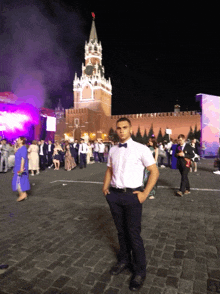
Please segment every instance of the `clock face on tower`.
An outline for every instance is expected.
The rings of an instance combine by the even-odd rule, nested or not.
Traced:
[[[85,70],[85,74],[88,75],[92,75],[93,74],[94,66],[92,65],[87,65]]]

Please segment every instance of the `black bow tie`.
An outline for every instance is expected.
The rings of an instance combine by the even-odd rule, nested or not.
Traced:
[[[121,144],[120,142],[119,144],[119,148],[122,147],[128,148],[127,147],[127,143]]]

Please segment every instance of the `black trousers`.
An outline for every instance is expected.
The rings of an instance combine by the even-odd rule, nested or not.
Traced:
[[[53,152],[52,154],[52,152],[48,152],[48,166],[51,166],[53,162],[52,159]]]
[[[190,191],[190,186],[188,178],[188,175],[190,168],[185,166],[179,165],[178,168],[181,175],[181,177],[180,190],[183,194],[185,191],[186,190]]]
[[[99,161],[99,162],[103,163],[104,161],[104,153],[98,153]]]
[[[87,154],[80,153],[80,168],[83,168],[83,165],[85,169],[87,165],[86,158],[87,160]]]
[[[40,168],[41,170],[45,170],[46,166],[46,156],[44,155],[39,155],[40,163]]]
[[[115,191],[110,187],[110,194],[106,194],[106,199],[110,207],[111,212],[118,232],[118,237],[120,248],[119,252],[118,257],[119,262],[129,263],[132,262],[133,264],[135,274],[146,275],[146,260],[145,251],[142,239],[140,235],[141,231],[141,227],[142,205],[139,201],[137,195],[130,192],[123,192],[123,193]]]

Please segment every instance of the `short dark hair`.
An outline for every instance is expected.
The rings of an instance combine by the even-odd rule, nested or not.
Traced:
[[[185,135],[184,134],[180,134],[178,137],[178,139],[183,138],[181,139],[185,139]]]
[[[117,120],[116,124],[117,126],[117,123],[123,121],[127,121],[131,127],[131,121],[126,117],[121,117],[121,118]]]

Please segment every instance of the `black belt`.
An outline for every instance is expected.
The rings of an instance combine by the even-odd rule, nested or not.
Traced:
[[[120,188],[110,187],[111,190],[112,188],[112,190],[120,193],[133,192],[139,190],[143,191],[143,187],[141,185],[140,187],[134,188]]]

